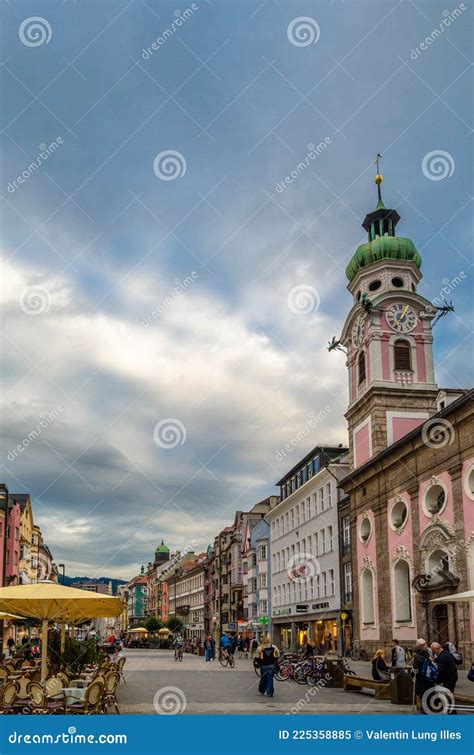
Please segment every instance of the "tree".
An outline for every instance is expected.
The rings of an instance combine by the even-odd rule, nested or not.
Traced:
[[[183,628],[183,621],[176,617],[173,617],[168,620],[167,625],[169,629],[173,632],[177,630],[182,630]]]
[[[156,616],[152,615],[145,620],[144,624],[149,633],[154,633],[158,631],[162,626],[162,624]]]

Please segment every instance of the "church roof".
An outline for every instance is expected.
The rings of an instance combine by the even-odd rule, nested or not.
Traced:
[[[351,281],[359,270],[383,259],[395,259],[415,262],[418,268],[421,268],[422,261],[420,255],[411,239],[397,236],[383,236],[367,242],[359,246],[350,261],[346,269],[346,276]]]
[[[170,551],[170,549],[165,545],[163,539],[161,543],[155,550],[155,553],[169,553]]]

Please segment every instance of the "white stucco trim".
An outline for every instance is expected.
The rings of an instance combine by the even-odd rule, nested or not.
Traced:
[[[469,479],[470,475],[474,472],[474,461],[466,467],[464,474],[463,483],[464,490],[469,500],[474,501],[474,492],[470,488],[469,483]]]

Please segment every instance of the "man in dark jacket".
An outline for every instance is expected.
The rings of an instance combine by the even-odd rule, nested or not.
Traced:
[[[425,707],[429,707],[429,696],[428,689],[435,689],[435,682],[426,678],[422,673],[426,661],[430,661],[430,652],[427,644],[425,640],[421,638],[417,640],[412,663],[413,673],[415,680],[415,695],[420,699],[420,703],[425,699]],[[424,714],[428,713],[421,704],[421,713]]]
[[[456,664],[452,654],[448,651],[443,649],[439,643],[431,643],[431,649],[436,658],[436,660],[438,671],[437,683],[442,685],[454,693],[455,688],[458,678],[458,673]]]

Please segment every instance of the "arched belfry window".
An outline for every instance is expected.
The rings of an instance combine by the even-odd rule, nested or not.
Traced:
[[[358,384],[360,385],[366,378],[366,367],[365,352],[361,351],[358,356]]]
[[[399,339],[394,342],[394,370],[412,371],[411,360],[411,347],[409,342],[403,339]]]

